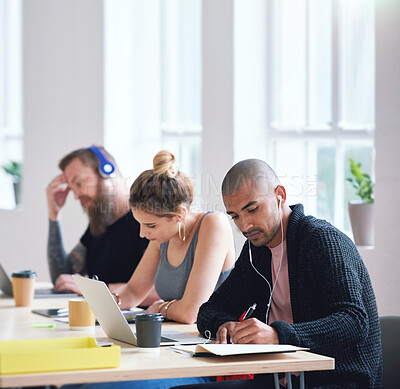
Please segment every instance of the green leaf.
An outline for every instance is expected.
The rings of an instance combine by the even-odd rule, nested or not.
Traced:
[[[9,163],[2,166],[3,170],[8,174],[9,174],[14,177],[19,178],[21,177],[22,164],[19,162],[14,161],[10,161]]]
[[[352,184],[352,185],[355,190],[356,195],[360,197],[363,202],[368,203],[374,203],[373,195],[373,191],[374,185],[369,175],[362,171],[361,163],[357,163],[352,159],[350,157],[350,170],[354,178],[346,178],[346,182],[347,181]]]
[[[350,160],[350,164],[351,164],[350,168],[351,172],[355,178],[357,182],[361,183],[361,182],[363,179],[364,175],[361,169],[361,163],[358,164],[356,163],[351,159]]]

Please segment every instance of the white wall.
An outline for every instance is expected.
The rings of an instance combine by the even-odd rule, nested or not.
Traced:
[[[62,156],[76,148],[103,141],[103,11],[102,1],[94,0],[71,0],[65,1],[55,0],[26,0],[23,4],[24,73],[24,128],[25,132],[24,153],[24,173],[22,207],[16,210],[6,211],[0,209],[0,254],[1,262],[8,272],[30,268],[36,270],[40,281],[50,280],[46,257],[47,229],[48,225],[45,189],[50,180],[58,173],[57,163]],[[70,198],[62,222],[66,247],[70,249],[78,240],[87,222],[77,203]]]
[[[376,1],[376,134],[375,138],[376,152],[375,169],[376,179],[375,224],[375,249],[371,255],[366,256],[366,261],[374,283],[380,314],[393,314],[400,315],[400,247],[397,241],[400,237],[399,208],[400,178],[400,81],[399,77],[400,57],[400,2],[396,0]]]
[[[211,210],[225,211],[221,194],[221,183],[226,173],[234,162],[234,36],[234,3],[230,0],[203,0],[202,7],[202,65],[203,69],[202,80],[202,122],[203,126],[202,135],[202,209]],[[234,233],[237,256],[245,239],[231,220],[231,226]]]
[[[233,162],[233,5],[231,0],[203,0],[203,7],[202,61],[203,67],[202,90],[202,116],[203,120],[202,145],[202,195],[204,208],[224,211],[220,188],[223,177]]]
[[[56,165],[61,156],[75,148],[103,141],[103,51],[102,0],[25,0],[24,5],[24,65],[25,163],[23,197],[23,208],[12,211],[0,211],[0,259],[8,271],[25,268],[37,269],[41,280],[49,280],[46,261],[47,219],[45,188],[57,171]],[[400,248],[396,240],[400,235],[399,212],[397,203],[400,186],[400,154],[398,150],[400,143],[398,124],[400,120],[400,82],[398,75],[400,64],[400,2],[393,0],[377,2],[376,157],[375,173],[376,181],[375,245],[373,250],[360,249],[371,276],[377,297],[380,314],[400,314],[398,298],[400,291]],[[233,117],[233,27],[233,8],[231,0],[204,0],[203,5],[203,67],[203,114],[204,124],[202,172],[211,172],[216,189],[211,188],[204,201],[217,207],[221,204],[218,191],[222,177],[233,161],[234,130]],[[68,248],[77,242],[86,224],[86,219],[75,202],[70,199],[63,221],[66,244]]]

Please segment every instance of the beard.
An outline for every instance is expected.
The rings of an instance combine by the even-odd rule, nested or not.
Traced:
[[[273,239],[278,231],[280,226],[279,225],[275,225],[269,234],[265,233],[265,231],[261,229],[256,228],[242,234],[247,238],[248,238],[255,247],[267,246]],[[260,232],[262,235],[262,237],[258,238],[256,241],[249,239],[247,235],[254,233],[255,232]]]
[[[267,246],[274,238],[279,230],[280,226],[280,222],[278,210],[272,212],[268,219],[267,228],[257,227],[245,232],[242,232],[245,237],[250,240],[252,244],[256,247]],[[249,236],[257,231],[261,236],[254,240],[250,239]]]
[[[115,206],[114,195],[107,186],[100,182],[98,186],[97,193],[97,197],[94,199],[92,199],[93,205],[92,207],[83,207],[84,212],[88,215],[89,221],[89,230],[93,236],[100,236],[104,234],[106,230],[106,228],[114,222]]]

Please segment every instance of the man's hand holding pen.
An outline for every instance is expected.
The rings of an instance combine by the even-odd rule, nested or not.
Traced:
[[[256,304],[253,304],[248,310],[243,313],[238,322],[227,322],[220,326],[216,335],[216,342],[223,344],[229,343],[242,344],[279,344],[279,340],[276,331],[270,326],[255,318],[250,318],[256,308]]]
[[[242,322],[227,322],[220,326],[216,335],[216,342],[223,344],[229,343],[242,344],[279,344],[277,333],[272,327],[255,318],[251,318]]]

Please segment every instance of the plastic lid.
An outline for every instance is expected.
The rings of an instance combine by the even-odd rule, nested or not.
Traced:
[[[23,271],[13,272],[12,275],[12,277],[19,278],[34,278],[37,276],[35,271],[31,270],[25,270]]]
[[[140,313],[135,315],[135,321],[162,321],[163,319],[162,315],[159,313]]]

